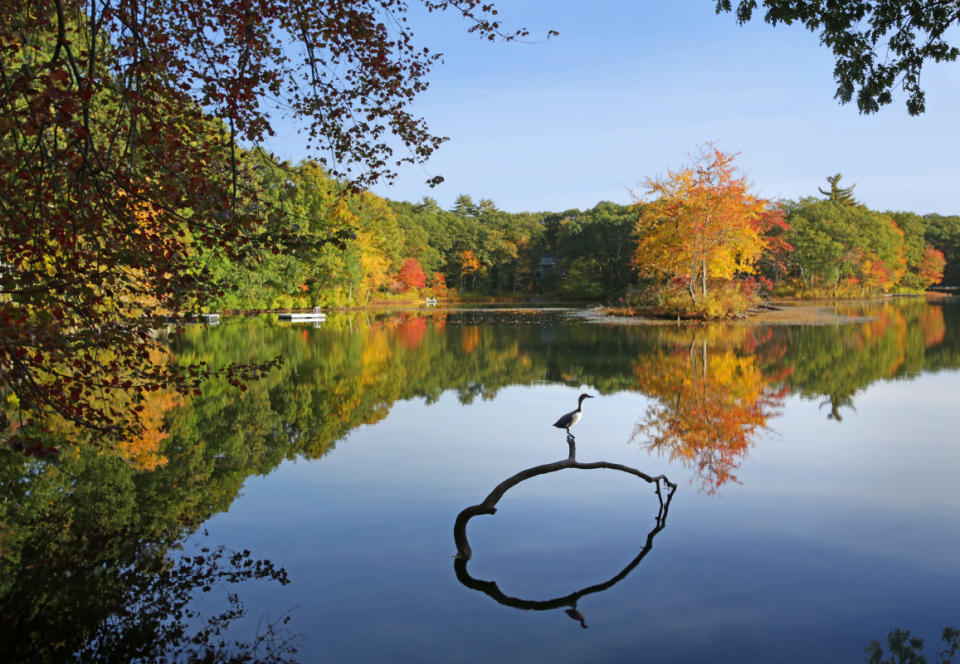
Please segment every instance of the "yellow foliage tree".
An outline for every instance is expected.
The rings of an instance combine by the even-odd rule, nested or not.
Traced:
[[[768,202],[751,194],[749,183],[733,164],[736,155],[728,155],[709,145],[701,148],[695,162],[676,171],[668,171],[667,178],[646,179],[646,194],[652,198],[642,205],[636,226],[638,239],[633,262],[638,271],[643,275],[686,280],[692,304],[697,304],[696,285],[698,279],[701,299],[706,300],[709,278],[731,279],[739,273],[752,273],[767,243],[762,231],[761,219]]]
[[[357,240],[361,250],[361,263],[365,276],[368,297],[390,282],[390,259],[379,249],[377,237],[373,231],[359,231],[357,235]]]

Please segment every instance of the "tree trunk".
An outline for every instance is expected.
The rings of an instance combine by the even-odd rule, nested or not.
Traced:
[[[696,277],[697,265],[696,259],[694,259],[691,271],[690,278],[688,282],[688,291],[691,298],[692,307],[696,305],[695,293],[694,286],[694,282]]]
[[[706,255],[702,259],[702,270],[701,274],[702,282],[702,296],[705,303],[707,294],[707,264]]]
[[[706,305],[707,291],[707,246],[706,235],[703,241],[704,245],[703,253],[701,258],[702,264],[701,284],[702,290],[702,297],[704,305]],[[706,214],[704,221],[704,234],[710,223],[710,215]]]

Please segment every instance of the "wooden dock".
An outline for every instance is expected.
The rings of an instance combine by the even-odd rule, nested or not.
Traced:
[[[326,314],[322,313],[320,307],[315,307],[312,312],[286,312],[278,314],[278,319],[282,321],[297,322],[321,322],[326,320]]]

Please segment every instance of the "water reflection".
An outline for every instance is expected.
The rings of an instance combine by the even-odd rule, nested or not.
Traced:
[[[247,437],[277,453],[264,460],[269,467],[284,457],[319,457],[355,428],[380,421],[396,401],[421,397],[431,404],[445,391],[453,391],[462,403],[493,399],[504,386],[549,383],[590,386],[602,395],[625,390],[644,393],[658,403],[642,420],[636,438],[675,458],[688,458],[693,467],[704,467],[706,489],[730,481],[751,440],[777,416],[788,394],[822,403],[825,417],[839,421],[855,406],[857,394],[878,380],[911,378],[921,372],[960,367],[960,324],[957,307],[914,300],[847,309],[853,317],[873,316],[870,322],[819,326],[752,326],[737,325],[630,327],[564,323],[556,312],[408,312],[379,315],[360,313],[331,316],[323,329],[296,329],[261,321],[228,321],[214,329],[190,329],[175,341],[179,361],[254,362],[281,354],[287,362],[244,394],[221,382],[205,388],[203,397],[180,408],[168,421],[183,434],[196,428],[224,436],[222,421],[242,420]],[[710,446],[726,448],[710,453]]]
[[[464,508],[457,516],[454,526],[454,539],[457,550],[454,562],[454,570],[457,578],[465,587],[485,593],[499,603],[517,609],[542,611],[567,607],[564,613],[584,627],[588,627],[584,617],[577,607],[579,600],[585,596],[607,590],[625,578],[652,549],[654,537],[665,528],[670,503],[677,486],[663,475],[652,476],[637,469],[620,464],[603,461],[584,463],[576,461],[576,438],[568,432],[567,439],[569,453],[566,459],[525,469],[506,479],[496,486],[481,503]],[[471,576],[467,568],[473,552],[466,534],[468,522],[476,516],[483,514],[491,515],[497,512],[497,505],[509,489],[531,478],[567,469],[610,469],[633,475],[654,486],[659,506],[654,527],[647,535],[643,546],[636,556],[619,572],[607,581],[586,587],[562,596],[544,600],[526,599],[505,594],[494,581],[485,581]]]
[[[719,328],[709,328],[683,334],[679,330],[673,343],[635,360],[634,365],[638,388],[654,400],[636,426],[632,438],[651,450],[694,469],[705,491],[714,492],[724,484],[737,479],[735,472],[759,432],[767,429],[767,421],[779,413],[788,389],[785,383],[788,371],[763,373],[758,355],[737,353],[746,336],[753,335],[753,330],[741,327],[739,336],[715,333],[729,331]]]
[[[410,313],[334,315],[322,329],[293,328],[264,320],[227,320],[215,328],[191,328],[170,342],[175,361],[258,362],[283,354],[286,363],[243,393],[224,382],[209,383],[201,396],[186,403],[162,392],[151,393],[142,404],[147,414],[147,432],[111,451],[91,443],[63,454],[55,466],[0,449],[0,651],[33,661],[61,661],[64,653],[113,648],[129,653],[188,637],[181,624],[161,622],[160,615],[205,588],[201,580],[212,576],[207,555],[194,572],[182,569],[177,547],[212,515],[227,511],[250,476],[268,474],[286,459],[323,457],[357,428],[383,420],[396,402],[421,397],[429,405],[447,391],[464,404],[493,399],[504,386],[552,383],[590,387],[594,395],[628,391],[645,394],[652,402],[639,417],[633,441],[687,465],[708,493],[733,480],[759,435],[773,424],[789,395],[822,404],[823,416],[843,427],[861,392],[876,381],[909,379],[921,373],[960,367],[960,310],[956,305],[902,301],[849,309],[850,315],[872,315],[870,322],[816,327],[786,326],[622,327],[569,323],[558,313]],[[581,596],[610,587],[636,566],[664,525],[673,489],[663,490],[656,526],[637,558],[610,581],[547,601],[506,597],[494,582],[474,579],[468,574],[467,509],[457,520],[460,534],[455,570],[462,583],[516,608],[559,608],[579,624],[590,624],[576,603]],[[573,444],[568,459],[526,470],[535,474],[591,466],[575,462]],[[473,509],[493,508],[515,475]],[[231,556],[222,555],[219,570],[230,569]],[[264,567],[264,580],[283,581]],[[557,414],[542,413],[544,423]]]
[[[958,327],[947,325],[946,311],[955,317],[957,309],[914,300],[894,303],[837,306],[838,312],[868,322],[825,326],[762,326],[720,325],[658,329],[656,346],[632,361],[637,389],[654,400],[636,425],[631,440],[692,469],[704,492],[715,493],[726,483],[738,481],[737,470],[760,435],[770,429],[770,421],[779,416],[788,395],[815,400],[830,420],[841,422],[845,412],[855,412],[855,395],[878,380],[909,378],[925,370],[960,366]]]
[[[205,472],[199,455],[178,453],[166,446],[163,466],[145,470],[138,457],[128,459],[125,448],[113,453],[91,447],[64,451],[56,463],[28,460],[8,452],[0,456],[0,484],[4,492],[0,505],[0,657],[8,662],[79,662],[176,661],[288,661],[294,648],[281,623],[265,625],[248,639],[225,639],[223,630],[247,614],[238,587],[251,580],[288,584],[286,572],[268,560],[257,560],[250,551],[234,551],[215,545],[192,552],[178,551],[185,536],[213,513],[228,506],[216,497],[220,482]],[[203,611],[195,607],[196,599],[212,591]]]

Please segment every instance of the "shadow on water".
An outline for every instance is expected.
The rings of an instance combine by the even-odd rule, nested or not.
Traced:
[[[584,617],[577,608],[577,603],[582,597],[607,590],[625,578],[652,549],[654,537],[665,528],[669,507],[677,485],[663,475],[652,476],[637,469],[617,463],[602,461],[584,463],[576,461],[576,448],[575,437],[568,433],[567,439],[569,454],[566,459],[536,466],[520,471],[497,485],[481,503],[467,507],[460,512],[455,520],[454,537],[457,552],[455,556],[454,569],[457,578],[465,587],[485,593],[499,603],[517,609],[541,611],[568,607],[564,612],[584,628],[588,627]],[[468,523],[473,517],[484,514],[491,515],[497,513],[496,505],[511,488],[531,478],[567,469],[610,469],[627,473],[654,485],[659,504],[654,527],[647,535],[644,545],[635,557],[619,572],[607,581],[589,586],[562,596],[544,600],[523,599],[505,594],[494,581],[480,580],[470,575],[467,566],[473,554],[466,532]]]

